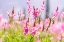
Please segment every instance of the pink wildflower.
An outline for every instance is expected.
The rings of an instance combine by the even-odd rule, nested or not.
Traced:
[[[54,12],[53,16],[54,18],[58,17],[59,12],[58,11],[58,6]]]
[[[14,8],[13,6],[12,11],[11,13],[7,12],[6,14],[10,17],[8,18],[14,18],[15,14],[14,13]]]
[[[46,28],[49,26],[50,20],[48,17],[44,22],[45,29]]]
[[[60,16],[60,18],[64,18],[64,12],[62,12]]]
[[[24,28],[24,34],[27,34],[28,32],[28,30],[27,21],[26,24]]]
[[[39,28],[37,29],[42,31],[43,27],[43,22],[41,20],[40,24],[36,24],[36,28]]]
[[[41,6],[41,10],[43,11],[45,9],[44,0],[43,3]]]
[[[12,15],[11,13],[7,12],[6,14],[11,18],[12,18],[16,15],[14,14]]]
[[[28,0],[27,2],[28,6],[30,4],[30,0]]]
[[[28,9],[28,13],[29,15],[31,11],[31,7],[29,5]]]
[[[64,32],[64,23],[60,22],[57,22],[53,24],[50,28],[50,32],[54,34],[58,34],[62,32],[63,30]]]
[[[39,28],[34,27],[32,28],[30,28],[29,31],[30,34],[35,35],[37,33],[38,29]]]
[[[33,14],[34,18],[38,18],[37,17],[39,13],[38,8],[35,8],[33,5]]]

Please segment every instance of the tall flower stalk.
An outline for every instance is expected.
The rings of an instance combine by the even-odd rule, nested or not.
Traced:
[[[9,18],[9,22],[12,22],[14,18],[15,14],[14,13],[14,8],[13,6],[12,11],[11,13],[7,12],[6,14],[7,14]]]

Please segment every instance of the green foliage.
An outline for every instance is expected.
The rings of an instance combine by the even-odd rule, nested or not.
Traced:
[[[13,25],[11,26],[10,27],[8,30],[4,30],[0,31],[0,38],[2,38],[2,41],[5,42],[34,42],[38,39],[36,38],[40,38],[41,42],[51,42],[50,37],[53,37],[51,35],[44,32],[40,31],[40,35],[38,37],[37,33],[36,35],[27,34],[25,35],[22,28],[23,28],[23,26],[21,27],[20,25],[16,24],[15,25],[16,28],[13,27]]]
[[[50,38],[53,36],[50,34],[44,33],[46,32],[41,32],[40,36],[41,40],[41,42],[51,42]]]

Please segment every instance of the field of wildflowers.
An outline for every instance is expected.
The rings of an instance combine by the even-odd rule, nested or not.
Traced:
[[[42,13],[45,9],[46,8],[44,4],[45,4],[43,0],[43,2],[41,6],[41,9],[34,7],[36,6],[31,7],[30,4],[30,0],[27,1],[28,7],[28,12],[27,10],[28,14],[28,18],[24,19],[25,15],[23,13],[22,14],[20,9],[20,12],[18,14],[19,18],[18,16],[18,20],[15,21],[14,18],[15,16],[14,12],[15,14],[14,10],[14,6],[11,13],[9,12],[5,13],[8,15],[8,19],[6,20],[2,17],[4,16],[0,14],[0,42],[64,42],[64,12],[61,13],[59,17],[58,14],[59,14],[58,10],[58,6],[56,9],[53,14],[53,17],[49,18],[50,17],[46,17],[46,19],[44,20],[41,19],[41,15]],[[33,17],[32,21],[29,16],[30,16],[31,12],[32,13]]]

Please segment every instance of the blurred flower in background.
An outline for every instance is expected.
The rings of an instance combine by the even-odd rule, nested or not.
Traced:
[[[31,4],[29,1],[30,1],[30,0],[28,1],[26,5],[26,3],[27,0],[0,0],[0,15],[2,13],[4,16],[4,18],[7,18],[6,12],[9,11],[10,12],[13,6],[15,9],[15,14],[17,14],[20,9],[26,14],[27,14],[27,9],[28,5],[27,4],[28,4],[30,3],[31,6],[34,6],[40,8],[41,4],[42,6],[42,1],[43,1],[47,4],[45,4],[46,8],[47,9],[43,12],[41,17],[44,18],[45,18],[45,15],[48,14],[49,14],[50,17],[52,17],[52,14],[53,12],[56,8],[58,5],[59,11],[60,13],[59,14],[61,13],[64,8],[64,0],[58,0],[60,1],[56,0],[38,0],[39,1],[35,0],[31,0],[31,1]],[[24,11],[25,8],[25,13]],[[16,16],[15,18],[17,18]],[[46,14],[46,12],[47,12],[47,13]],[[26,17],[26,16],[25,15],[25,17]],[[31,15],[31,17],[32,17],[32,16]]]

